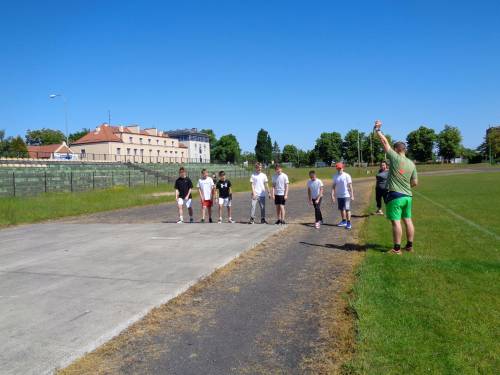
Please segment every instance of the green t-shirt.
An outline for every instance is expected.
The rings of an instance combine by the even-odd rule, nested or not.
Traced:
[[[417,180],[417,173],[415,165],[412,161],[405,156],[399,154],[391,149],[387,152],[387,156],[390,162],[388,185],[388,190],[401,193],[412,197],[412,193],[410,181],[413,180]]]

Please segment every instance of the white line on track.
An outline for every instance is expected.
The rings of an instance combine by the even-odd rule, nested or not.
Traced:
[[[499,236],[494,232],[468,219],[458,214],[449,208],[431,199],[419,192],[415,191],[416,194],[421,197],[438,207],[442,209],[454,217],[466,223],[484,233],[493,236],[496,240],[500,240],[500,236]]]

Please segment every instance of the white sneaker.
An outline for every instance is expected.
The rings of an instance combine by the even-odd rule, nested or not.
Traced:
[[[229,218],[228,221],[228,223],[230,223],[234,224],[236,222],[231,218]]]
[[[177,220],[177,224],[181,224],[185,222],[183,220],[179,220],[178,222]]]
[[[316,229],[320,229],[320,224],[321,226],[320,221],[319,221],[315,223],[315,227]]]
[[[219,218],[218,223],[219,224],[223,223],[222,222],[222,218]]]

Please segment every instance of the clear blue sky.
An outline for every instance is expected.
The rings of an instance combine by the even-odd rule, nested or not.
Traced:
[[[63,101],[47,99],[50,93],[63,93],[68,98],[70,132],[107,121],[107,110],[111,110],[113,123],[130,124],[167,129],[190,127],[213,128],[217,135],[234,133],[245,151],[253,149],[258,129],[264,127],[280,145],[292,143],[308,149],[322,131],[339,131],[344,135],[351,128],[370,130],[373,119],[382,118],[387,133],[403,139],[408,132],[423,124],[440,131],[445,123],[459,126],[467,147],[476,147],[481,141],[488,124],[500,122],[500,1],[442,1],[438,0],[392,1],[235,1],[48,1],[3,2],[0,19],[0,86],[3,92],[0,107],[0,125],[9,135],[24,134],[26,129],[44,127],[64,129]]]

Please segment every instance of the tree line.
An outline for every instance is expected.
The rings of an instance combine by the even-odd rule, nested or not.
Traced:
[[[376,164],[385,159],[385,155],[382,145],[377,137],[372,133],[365,133],[355,129],[349,130],[344,137],[338,132],[324,132],[316,139],[314,148],[310,150],[304,150],[292,144],[285,144],[281,149],[276,140],[272,140],[269,132],[264,129],[258,131],[254,152],[242,152],[240,145],[236,136],[232,134],[227,134],[217,138],[212,129],[203,129],[202,132],[208,135],[210,144],[211,160],[226,163],[237,163],[243,161],[253,162],[258,161],[268,164],[275,162],[285,162],[300,166],[313,165],[319,161],[328,164],[340,160],[353,164],[358,162]],[[448,162],[458,157],[462,157],[471,162],[480,162],[484,160],[500,161],[500,126],[488,129],[483,142],[477,149],[469,149],[462,146],[462,136],[458,128],[450,125],[446,125],[438,134],[434,129],[422,126],[408,134],[406,138],[409,157],[418,162],[424,162],[435,161],[439,156],[443,161]],[[12,137],[5,137],[5,131],[0,130],[0,155],[20,156],[27,153],[27,145],[61,144],[66,138],[62,131],[45,128],[26,131],[24,139],[20,136]],[[68,135],[69,144],[88,133],[89,129],[85,128]],[[388,140],[392,141],[391,135],[386,134]]]

